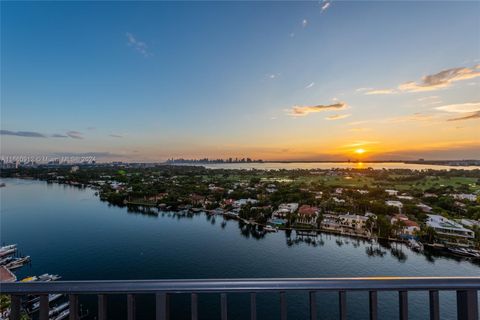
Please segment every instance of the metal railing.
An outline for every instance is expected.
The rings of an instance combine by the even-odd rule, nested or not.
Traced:
[[[271,279],[221,279],[191,280],[147,280],[105,281],[73,281],[14,283],[1,283],[0,288],[1,293],[11,295],[11,310],[10,319],[15,320],[20,319],[22,295],[40,295],[40,320],[49,320],[48,294],[60,293],[69,295],[70,320],[78,320],[78,296],[84,294],[98,294],[98,320],[107,320],[107,294],[127,294],[127,319],[135,320],[135,294],[155,294],[155,311],[157,320],[169,319],[169,295],[188,292],[191,296],[191,320],[198,319],[198,293],[220,293],[221,320],[227,320],[227,293],[250,293],[250,319],[257,320],[256,294],[263,292],[275,292],[280,294],[280,319],[287,320],[287,291],[309,291],[309,305],[310,319],[317,319],[317,309],[316,292],[325,291],[338,292],[339,306],[339,318],[343,320],[347,318],[347,305],[346,292],[351,291],[369,291],[369,318],[373,320],[378,318],[377,297],[378,291],[397,291],[399,300],[399,320],[408,320],[408,291],[429,291],[430,320],[440,320],[439,291],[456,291],[457,307],[457,319],[462,320],[478,320],[478,298],[477,293],[480,288],[480,277],[371,277],[367,278],[315,278]]]

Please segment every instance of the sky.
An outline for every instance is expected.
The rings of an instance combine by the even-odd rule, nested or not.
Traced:
[[[99,161],[160,161],[170,158],[212,158],[245,157],[267,160],[348,160],[480,159],[480,1],[327,1],[321,1],[117,2],[1,2],[1,120],[0,150],[2,156],[69,155],[95,155]]]

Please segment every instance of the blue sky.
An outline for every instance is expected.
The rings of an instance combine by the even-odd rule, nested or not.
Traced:
[[[16,155],[64,153],[109,153],[111,158],[135,160],[161,160],[170,157],[212,157],[245,156],[268,159],[346,159],[359,148],[366,151],[362,158],[480,158],[479,116],[480,112],[480,22],[478,18],[480,2],[389,2],[367,1],[279,2],[199,2],[2,2],[1,25],[2,154]]]

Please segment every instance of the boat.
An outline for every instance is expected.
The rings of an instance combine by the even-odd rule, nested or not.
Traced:
[[[476,258],[480,258],[480,252],[477,250],[472,249],[468,248],[458,247],[448,247],[447,250],[452,253],[463,257]]]
[[[267,225],[264,227],[264,231],[269,232],[278,232],[278,229],[269,225]]]
[[[56,316],[52,317],[50,317],[50,320],[60,320],[64,319],[68,317],[70,313],[70,310],[68,309],[66,309]]]
[[[9,269],[15,269],[21,267],[30,261],[30,256],[25,256],[27,257],[17,258],[5,265],[6,268]]]
[[[62,278],[58,275],[50,274],[46,273],[39,276],[33,276],[27,277],[19,281],[22,282],[43,281],[47,282],[50,281],[54,281],[59,279]]]
[[[30,282],[37,281],[38,279],[38,277],[34,276],[30,276],[32,277],[27,277],[19,281],[22,282]]]
[[[58,275],[45,273],[45,274],[38,276],[38,281],[55,281],[61,278],[62,277]]]
[[[11,262],[14,258],[15,257],[9,256],[8,256],[5,258],[0,259],[0,266],[6,265],[7,264]]]
[[[49,313],[49,317],[51,317],[60,313],[69,306],[69,302],[65,302],[65,303],[59,305],[51,309],[50,309]]]
[[[0,258],[3,257],[5,257],[12,254],[16,252],[17,248],[16,249],[16,244],[11,244],[13,245],[2,246],[0,249]]]
[[[39,296],[33,300],[32,301],[36,300],[38,302],[34,302],[29,312],[29,313],[33,313],[39,310],[40,306]],[[48,302],[50,303],[58,299],[64,295],[62,294],[49,294],[48,297]]]
[[[413,250],[418,252],[422,252],[424,248],[422,243],[419,242],[413,239],[409,239],[407,243],[409,247]]]

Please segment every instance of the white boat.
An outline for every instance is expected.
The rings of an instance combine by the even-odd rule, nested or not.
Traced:
[[[269,225],[267,225],[264,227],[264,231],[269,232],[278,232],[278,229]]]
[[[422,243],[419,242],[413,239],[409,239],[408,241],[408,245],[412,250],[417,251],[423,251],[424,248]]]
[[[68,317],[70,313],[70,311],[71,310],[67,309],[63,311],[58,315],[54,317],[51,317],[50,320],[60,320],[64,319]]]
[[[49,317],[51,317],[62,312],[63,311],[68,307],[69,307],[69,302],[66,302],[62,304],[51,309],[50,309],[49,313]]]
[[[11,244],[13,245],[2,246],[0,249],[0,257],[4,257],[12,254],[16,252],[17,248],[15,247],[18,245],[14,244]]]
[[[45,273],[37,277],[38,279],[38,281],[55,281],[61,278],[59,275]]]
[[[30,261],[30,256],[25,256],[27,257],[17,258],[5,265],[6,268],[9,269],[15,269],[21,267]]]
[[[62,294],[49,294],[48,297],[48,302],[50,303],[58,299],[64,295]],[[31,310],[30,308],[30,313],[36,312],[40,307],[40,301],[33,303]]]

